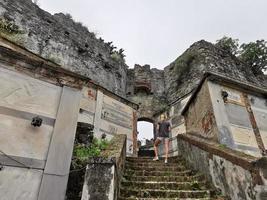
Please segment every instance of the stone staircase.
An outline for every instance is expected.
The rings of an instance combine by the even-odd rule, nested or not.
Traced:
[[[126,165],[124,177],[122,180],[120,188],[120,196],[119,200],[172,200],[185,199],[189,200],[193,199],[206,200],[211,199],[210,191],[207,189],[205,180],[203,175],[197,173],[187,168],[183,159],[179,157],[175,157],[169,158],[169,162],[167,165],[163,161],[165,160],[156,161],[152,161],[152,158],[148,157],[126,157]]]

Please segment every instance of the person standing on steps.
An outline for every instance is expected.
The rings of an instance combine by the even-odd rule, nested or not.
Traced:
[[[169,122],[167,120],[166,115],[162,114],[160,117],[160,121],[157,125],[157,136],[155,141],[154,144],[155,158],[152,160],[156,161],[159,160],[158,153],[158,145],[162,142],[164,143],[165,157],[165,163],[168,163],[168,159],[169,143],[169,135],[171,130],[171,126]]]

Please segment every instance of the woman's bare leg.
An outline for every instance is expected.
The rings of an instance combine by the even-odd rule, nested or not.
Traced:
[[[154,143],[154,146],[155,158],[158,158],[158,145],[159,145],[161,141],[158,139],[156,139]]]
[[[165,139],[164,143],[165,141],[165,162],[167,162],[169,149],[169,139]]]

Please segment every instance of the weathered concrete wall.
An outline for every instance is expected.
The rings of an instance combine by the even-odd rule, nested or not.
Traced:
[[[78,121],[90,124],[96,119],[93,115],[96,110],[96,91],[101,93],[103,97],[101,102],[106,104],[111,103],[114,107],[119,106],[119,109],[115,109],[111,106],[115,112],[130,113],[130,123],[128,118],[124,118],[133,128],[136,123],[133,116],[136,105],[123,98],[112,93],[101,87],[90,82],[88,78],[81,76],[57,67],[54,63],[49,62],[38,56],[5,40],[0,37],[0,74],[1,78],[0,101],[0,115],[1,119],[0,138],[0,150],[1,148],[0,161],[5,166],[0,172],[2,177],[0,190],[3,198],[12,200],[20,198],[44,200],[45,199],[65,199],[66,186],[68,181],[68,176],[74,141],[76,126]],[[32,119],[38,115],[42,120],[41,127],[35,127],[31,125]],[[16,183],[27,183],[22,187],[17,187],[15,189],[9,186]],[[35,186],[29,183],[29,179],[33,179]],[[101,118],[102,108],[99,112]],[[115,122],[108,118],[113,123],[119,123]]]
[[[194,98],[190,104],[189,108],[185,114],[185,120],[186,132],[189,132],[197,134],[201,137],[215,141],[218,141],[218,131],[216,123],[213,109],[211,99],[207,82],[203,82],[201,89]]]
[[[136,130],[136,122],[134,122],[134,117],[136,110],[126,103],[122,103],[120,98],[115,99],[109,93],[98,90],[92,86],[90,87],[84,87],[82,91],[82,98],[80,104],[80,108],[78,121],[81,122],[93,125],[94,127],[94,136],[97,138],[101,138],[104,133],[109,141],[114,135],[121,134],[127,134],[127,154],[133,154],[134,150]]]
[[[211,181],[217,190],[222,192],[222,194],[228,196],[233,200],[264,200],[267,196],[266,174],[263,173],[266,171],[266,165],[260,165],[263,161],[257,159],[257,158],[240,153],[214,143],[206,143],[208,142],[192,136],[178,135],[178,148],[179,155],[183,156],[190,166],[204,174],[209,181]]]
[[[202,80],[197,89],[192,95],[183,112],[185,119],[186,132],[197,135],[202,138],[209,139],[227,146],[233,149],[239,150],[254,156],[260,157],[266,150],[266,134],[267,127],[263,122],[267,115],[267,106],[265,105],[266,99],[263,95],[266,95],[267,91],[262,89],[257,90],[257,89],[245,84],[232,79],[228,79],[217,74],[209,74]]]
[[[116,200],[119,194],[119,186],[125,164],[126,152],[126,135],[116,135],[111,141],[108,148],[97,158],[93,158],[88,161],[82,194],[82,200]]]
[[[209,82],[208,84],[215,116],[219,133],[219,142],[228,146],[233,149],[239,150],[254,156],[261,157],[261,152],[266,149],[266,135],[265,137],[266,128],[263,121],[266,121],[267,113],[267,107],[265,104],[266,99],[258,93],[259,97],[252,94],[247,97],[252,91],[245,91],[237,87],[233,88],[233,86],[221,83],[219,84],[213,82]],[[224,100],[222,96],[222,91],[227,92],[228,95]],[[254,115],[252,120],[250,115]],[[252,114],[249,114],[251,110]]]
[[[1,124],[0,133],[0,144],[1,154],[0,156],[1,164],[13,167],[4,167],[1,173],[2,175],[0,191],[4,196],[3,198],[12,200],[17,198],[34,199],[43,200],[45,195],[49,199],[64,199],[65,191],[65,185],[67,184],[69,167],[69,159],[71,156],[74,138],[78,115],[78,106],[80,99],[80,91],[76,89],[65,86],[61,87],[39,80],[33,78],[27,75],[5,69],[10,66],[6,63],[0,63],[0,70],[1,74],[0,109]],[[38,116],[43,122],[38,126],[33,126],[32,119]],[[18,187],[15,189],[10,189],[10,185],[24,183],[26,184],[22,187]],[[36,185],[29,184],[31,178]],[[64,142],[61,141],[64,136]]]
[[[126,80],[127,66],[119,53],[114,51],[114,47],[110,43],[106,43],[101,39],[96,39],[94,33],[88,31],[88,29],[80,23],[74,22],[71,17],[60,13],[52,15],[42,10],[30,0],[2,0],[0,3],[0,34],[5,37],[24,47],[34,53],[59,64],[64,68],[88,77],[98,84],[110,90],[111,91],[124,96],[126,88]],[[3,29],[8,23],[12,29],[8,30]]]
[[[185,133],[186,131],[184,122],[184,118],[181,114],[181,113],[184,108],[184,107],[188,101],[190,97],[190,95],[189,95],[185,97],[180,99],[180,100],[174,103],[170,106],[169,114],[171,122],[172,128],[172,137],[174,137],[178,135],[178,134]]]
[[[136,143],[135,139],[136,131],[136,123],[134,120],[135,111],[132,107],[121,102],[98,90],[97,93],[96,111],[94,117],[94,132],[96,137],[100,139],[103,134],[107,135],[107,139],[111,139],[114,136],[118,134],[123,134],[127,135],[127,154],[133,154],[135,149],[134,148],[135,143]]]

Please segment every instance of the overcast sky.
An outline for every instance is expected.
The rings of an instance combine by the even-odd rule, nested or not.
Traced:
[[[90,31],[94,31],[106,41],[113,41],[116,46],[125,49],[126,59],[127,64],[132,68],[135,63],[142,64],[149,64],[153,67],[162,68],[166,66],[176,58],[183,52],[194,42],[203,39],[213,42],[225,35],[231,36],[235,38],[239,38],[241,42],[267,38],[267,0],[39,0],[40,7],[51,13],[62,12],[71,14],[75,20],[80,21],[88,27]]]
[[[79,21],[88,26],[89,30],[97,33],[97,37],[101,37],[106,41],[112,41],[117,47],[125,49],[126,58],[126,62],[131,68],[135,63],[142,64],[149,64],[153,67],[159,68],[163,68],[173,61],[193,43],[202,39],[213,42],[225,35],[237,38],[242,42],[254,41],[257,39],[267,39],[267,0],[39,0],[40,7],[53,14],[59,12],[70,13],[76,21]],[[142,134],[150,138],[149,126],[146,126]]]

